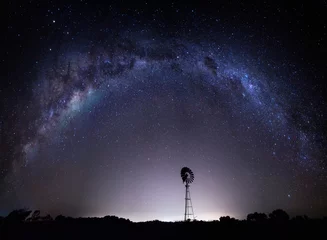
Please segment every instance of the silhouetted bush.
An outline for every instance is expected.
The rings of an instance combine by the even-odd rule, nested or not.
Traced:
[[[276,222],[284,222],[289,220],[289,216],[284,210],[280,209],[277,209],[275,210],[271,213],[269,215],[269,219]]]
[[[237,220],[236,219],[232,217],[232,218],[229,216],[223,216],[219,218],[219,221],[223,223],[227,223],[236,222]]]
[[[8,215],[5,219],[5,221],[10,222],[22,222],[30,215],[32,211],[25,209],[18,209],[16,210],[15,210],[8,214]]]
[[[45,216],[40,217],[40,219],[38,220],[43,221],[53,221],[53,218],[48,214]]]
[[[256,212],[252,213],[251,213],[247,215],[247,221],[254,222],[262,222],[267,220],[267,215],[265,213],[261,213]]]
[[[55,219],[55,221],[62,221],[67,220],[67,217],[66,217],[62,215],[58,215]]]
[[[130,220],[128,219],[120,218],[116,216],[112,216],[109,215],[105,216],[104,215],[103,220],[104,220],[108,222],[117,223],[130,222]]]
[[[325,234],[325,230],[327,225],[327,218],[319,219],[310,219],[305,216],[298,216],[289,221],[288,215],[285,211],[277,209],[270,214],[268,221],[266,215],[261,213],[252,213],[248,215],[247,220],[238,220],[229,216],[223,216],[218,220],[213,221],[169,222],[163,222],[156,220],[136,223],[129,220],[115,216],[106,216],[102,218],[95,217],[81,218],[75,218],[58,215],[53,222],[50,215],[42,216],[37,212],[34,211],[30,218],[38,219],[35,221],[23,221],[31,212],[26,210],[16,210],[9,214],[5,219],[19,219],[19,221],[3,222],[0,226],[0,239],[65,239],[140,239],[179,239],[183,238],[192,239],[206,239],[213,239],[219,236],[226,236],[233,239],[260,239],[264,238],[279,239],[319,239],[319,236]]]
[[[38,221],[40,218],[40,210],[35,210],[30,218],[27,218],[26,221]]]

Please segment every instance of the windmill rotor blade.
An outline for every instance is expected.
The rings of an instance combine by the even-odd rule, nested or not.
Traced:
[[[188,184],[193,182],[194,180],[194,175],[193,171],[189,168],[187,167],[183,167],[181,170],[181,177],[184,183],[185,181]]]

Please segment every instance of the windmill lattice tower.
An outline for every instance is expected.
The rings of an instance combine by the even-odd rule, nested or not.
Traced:
[[[186,189],[185,196],[185,206],[184,221],[190,221],[191,219],[194,220],[194,213],[191,198],[190,191],[189,189],[190,185],[194,180],[194,174],[191,169],[187,167],[183,167],[181,170],[181,175],[183,182],[185,185],[185,191]]]

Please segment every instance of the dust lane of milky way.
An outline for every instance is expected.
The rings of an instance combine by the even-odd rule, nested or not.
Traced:
[[[282,139],[297,152],[297,156],[284,160],[295,161],[308,167],[317,167],[315,159],[310,157],[310,150],[314,151],[314,146],[310,146],[310,142],[313,142],[314,135],[310,135],[298,129],[292,121],[292,98],[297,98],[297,91],[286,92],[289,96],[273,91],[274,84],[282,84],[283,79],[277,79],[272,75],[264,75],[265,63],[260,64],[260,59],[251,59],[251,56],[235,56],[232,52],[226,53],[217,46],[207,47],[210,43],[203,45],[198,44],[186,43],[181,39],[162,41],[141,40],[136,42],[127,38],[112,46],[108,43],[82,52],[65,53],[59,57],[55,65],[42,71],[41,82],[36,90],[36,101],[40,102],[42,116],[32,123],[32,128],[34,128],[35,136],[25,143],[22,150],[25,154],[24,165],[32,160],[36,150],[39,146],[41,139],[50,137],[52,132],[58,130],[76,114],[80,114],[86,104],[97,104],[101,95],[116,91],[126,91],[140,82],[150,85],[167,85],[176,83],[176,79],[182,87],[187,91],[188,84],[200,84],[214,95],[226,95],[225,103],[230,109],[231,113],[235,112],[249,119],[253,118],[260,119],[266,130],[277,139]],[[149,76],[154,78],[145,80]],[[302,118],[306,118],[304,112]],[[278,69],[279,65],[273,68]],[[218,102],[217,105],[223,104]]]
[[[324,164],[322,160],[322,146],[316,141],[321,137],[310,125],[310,112],[299,104],[302,100],[301,91],[291,85],[289,79],[302,77],[296,69],[287,75],[284,71],[288,63],[270,61],[265,52],[257,46],[253,54],[253,46],[244,46],[228,45],[210,40],[200,41],[180,37],[166,38],[137,32],[119,36],[116,40],[91,41],[88,45],[83,44],[63,47],[57,54],[49,56],[39,69],[39,78],[33,89],[33,100],[26,108],[28,118],[24,129],[20,132],[22,141],[17,150],[18,157],[12,161],[11,172],[4,181],[11,181],[19,190],[23,180],[33,178],[36,169],[56,168],[72,160],[67,157],[67,152],[72,151],[74,144],[68,146],[72,139],[95,124],[120,131],[125,136],[130,136],[137,141],[137,132],[143,138],[151,139],[149,131],[165,139],[166,134],[178,130],[184,146],[195,139],[205,129],[210,129],[211,133],[204,133],[209,144],[217,142],[217,146],[227,134],[234,149],[246,149],[250,152],[248,156],[244,155],[242,164],[255,173],[259,179],[270,171],[275,172],[291,171],[291,179],[297,179],[307,172],[319,177],[324,171]],[[304,187],[306,181],[287,181],[291,194]],[[112,134],[97,132],[97,138],[117,139],[114,130]],[[191,134],[194,130],[193,140],[181,136],[187,131]],[[145,135],[140,129],[148,122],[149,129]],[[89,161],[95,161],[97,154],[90,152]],[[62,154],[51,154],[58,151],[62,148]],[[168,130],[171,122],[175,130]],[[194,145],[201,148],[201,140]],[[271,170],[270,166],[280,166],[275,170]],[[92,114],[94,120],[84,117]],[[20,198],[29,194],[24,192]],[[56,184],[48,180],[51,186]],[[160,149],[166,146],[156,146]]]

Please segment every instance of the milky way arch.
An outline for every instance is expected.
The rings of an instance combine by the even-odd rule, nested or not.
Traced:
[[[109,122],[120,110],[125,108],[126,102],[138,99],[140,107],[153,102],[155,112],[161,112],[160,107],[178,102],[177,106],[186,105],[183,114],[183,121],[192,122],[197,115],[202,116],[201,125],[216,124],[227,129],[238,143],[243,136],[248,144],[255,148],[259,146],[277,162],[281,162],[296,173],[309,171],[320,174],[322,163],[320,146],[316,143],[317,135],[310,127],[310,112],[300,104],[303,98],[298,90],[290,84],[300,77],[298,71],[293,69],[288,62],[277,62],[269,59],[266,52],[257,46],[255,50],[245,45],[224,44],[210,40],[202,41],[180,38],[168,38],[138,34],[130,36],[120,36],[110,40],[90,41],[86,44],[76,44],[66,46],[56,52],[52,51],[43,63],[39,63],[38,78],[34,84],[32,100],[26,106],[26,113],[23,129],[20,133],[22,143],[16,146],[17,156],[11,163],[14,180],[25,168],[32,169],[41,162],[46,165],[60,165],[62,160],[48,157],[45,149],[55,148],[68,139],[66,132],[71,130],[73,136],[83,128],[83,124],[74,126],[75,120],[105,107],[113,112],[107,116]],[[240,136],[239,132],[248,132],[248,135]],[[130,100],[114,100],[125,97]],[[101,119],[106,117],[102,111]],[[157,128],[161,127],[160,123],[156,123]],[[260,164],[261,159],[254,159]],[[138,118],[135,122],[144,120]],[[285,68],[290,69],[287,74]],[[64,146],[66,152],[70,150]],[[42,158],[38,157],[41,152]]]
[[[108,94],[112,91],[122,91],[133,86],[139,81],[144,81],[143,76],[155,74],[154,71],[161,72],[165,69],[162,79],[151,80],[148,84],[157,81],[170,81],[170,75],[180,75],[180,84],[189,83],[197,75],[200,80],[192,83],[213,92],[214,98],[219,99],[219,95],[225,97],[226,105],[229,105],[230,111],[243,114],[245,118],[259,119],[267,127],[267,131],[277,139],[284,138],[287,145],[292,146],[297,154],[289,161],[295,161],[306,166],[317,166],[314,159],[310,157],[310,152],[304,149],[313,149],[311,142],[313,136],[297,128],[294,120],[293,99],[297,99],[299,95],[295,88],[292,92],[284,78],[289,76],[278,76],[280,65],[270,66],[263,55],[254,59],[244,53],[235,53],[232,49],[228,52],[217,44],[213,43],[202,44],[189,42],[181,39],[165,40],[146,39],[136,40],[129,38],[122,38],[115,42],[107,42],[98,44],[92,43],[90,47],[80,51],[60,53],[51,63],[52,66],[45,66],[41,71],[38,84],[35,90],[35,100],[40,107],[40,117],[29,124],[32,133],[28,140],[24,142],[21,150],[25,156],[22,160],[22,164],[26,164],[33,159],[36,150],[44,139],[53,138],[51,134],[56,131],[75,115],[81,113],[87,104],[97,104],[97,95]],[[306,118],[305,113],[300,113],[302,120]],[[285,93],[277,91],[284,86]],[[273,68],[276,74],[271,73]],[[128,76],[128,81],[123,79]]]

